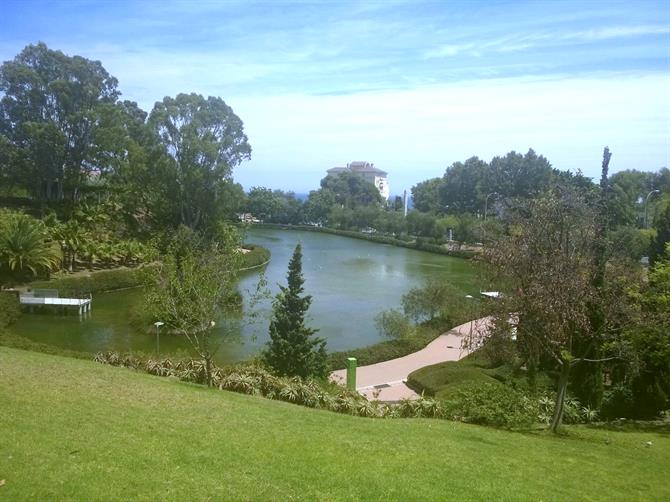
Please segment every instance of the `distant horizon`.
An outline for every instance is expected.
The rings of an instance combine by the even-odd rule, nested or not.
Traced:
[[[670,4],[665,0],[583,2],[467,1],[376,0],[315,3],[254,1],[198,2],[130,2],[4,0],[0,28],[0,62],[12,59],[28,44],[44,41],[50,48],[99,61],[118,80],[122,98],[137,102],[147,113],[162,97],[191,92],[222,97],[243,121],[252,149],[252,159],[234,169],[234,179],[247,190],[253,186],[307,192],[317,188],[327,169],[356,160],[366,160],[387,171],[391,192],[401,193],[421,181],[443,175],[448,165],[475,156],[484,160],[513,151],[524,153],[531,147],[559,170],[581,171],[590,178],[598,177],[603,147],[609,146],[613,153],[611,172],[632,169],[651,172],[670,165]]]

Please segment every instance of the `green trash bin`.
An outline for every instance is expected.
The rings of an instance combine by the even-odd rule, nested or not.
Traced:
[[[346,385],[348,389],[356,391],[356,374],[357,362],[356,358],[351,357],[347,359],[346,367],[347,373],[347,383]]]

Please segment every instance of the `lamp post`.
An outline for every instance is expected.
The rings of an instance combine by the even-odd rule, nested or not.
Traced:
[[[472,348],[473,326],[473,310],[471,307],[470,312],[470,318],[471,316],[469,331],[469,338],[468,353],[472,352]],[[469,294],[464,297],[469,300],[473,300],[475,298],[471,295]]]
[[[644,229],[648,228],[647,213],[647,207],[648,201],[651,195],[660,193],[660,190],[656,189],[650,191],[647,195],[645,199],[644,210]]]
[[[164,322],[158,321],[154,323],[154,325],[156,329],[156,340],[157,354],[157,358],[161,357],[160,356],[159,347],[159,333],[160,329],[164,324]]]

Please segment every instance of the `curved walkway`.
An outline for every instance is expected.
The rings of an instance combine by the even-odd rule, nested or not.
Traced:
[[[423,349],[406,356],[366,366],[358,367],[357,372],[357,390],[369,399],[377,399],[381,401],[397,401],[401,399],[416,399],[419,395],[408,387],[405,383],[409,374],[414,371],[423,367],[447,361],[456,361],[468,355],[469,351],[462,347],[470,336],[472,329],[472,335],[475,340],[487,331],[491,321],[491,317],[484,317],[458,326],[439,336]],[[346,370],[338,370],[331,373],[330,379],[343,385],[346,380]]]

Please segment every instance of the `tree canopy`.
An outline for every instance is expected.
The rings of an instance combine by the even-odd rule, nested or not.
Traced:
[[[175,203],[172,221],[196,229],[209,228],[221,215],[226,185],[231,182],[232,169],[251,155],[251,148],[244,133],[242,121],[221,98],[192,94],[178,94],[175,98],[167,97],[156,104],[149,117],[149,124],[161,140],[170,158],[164,179],[165,190]]]

